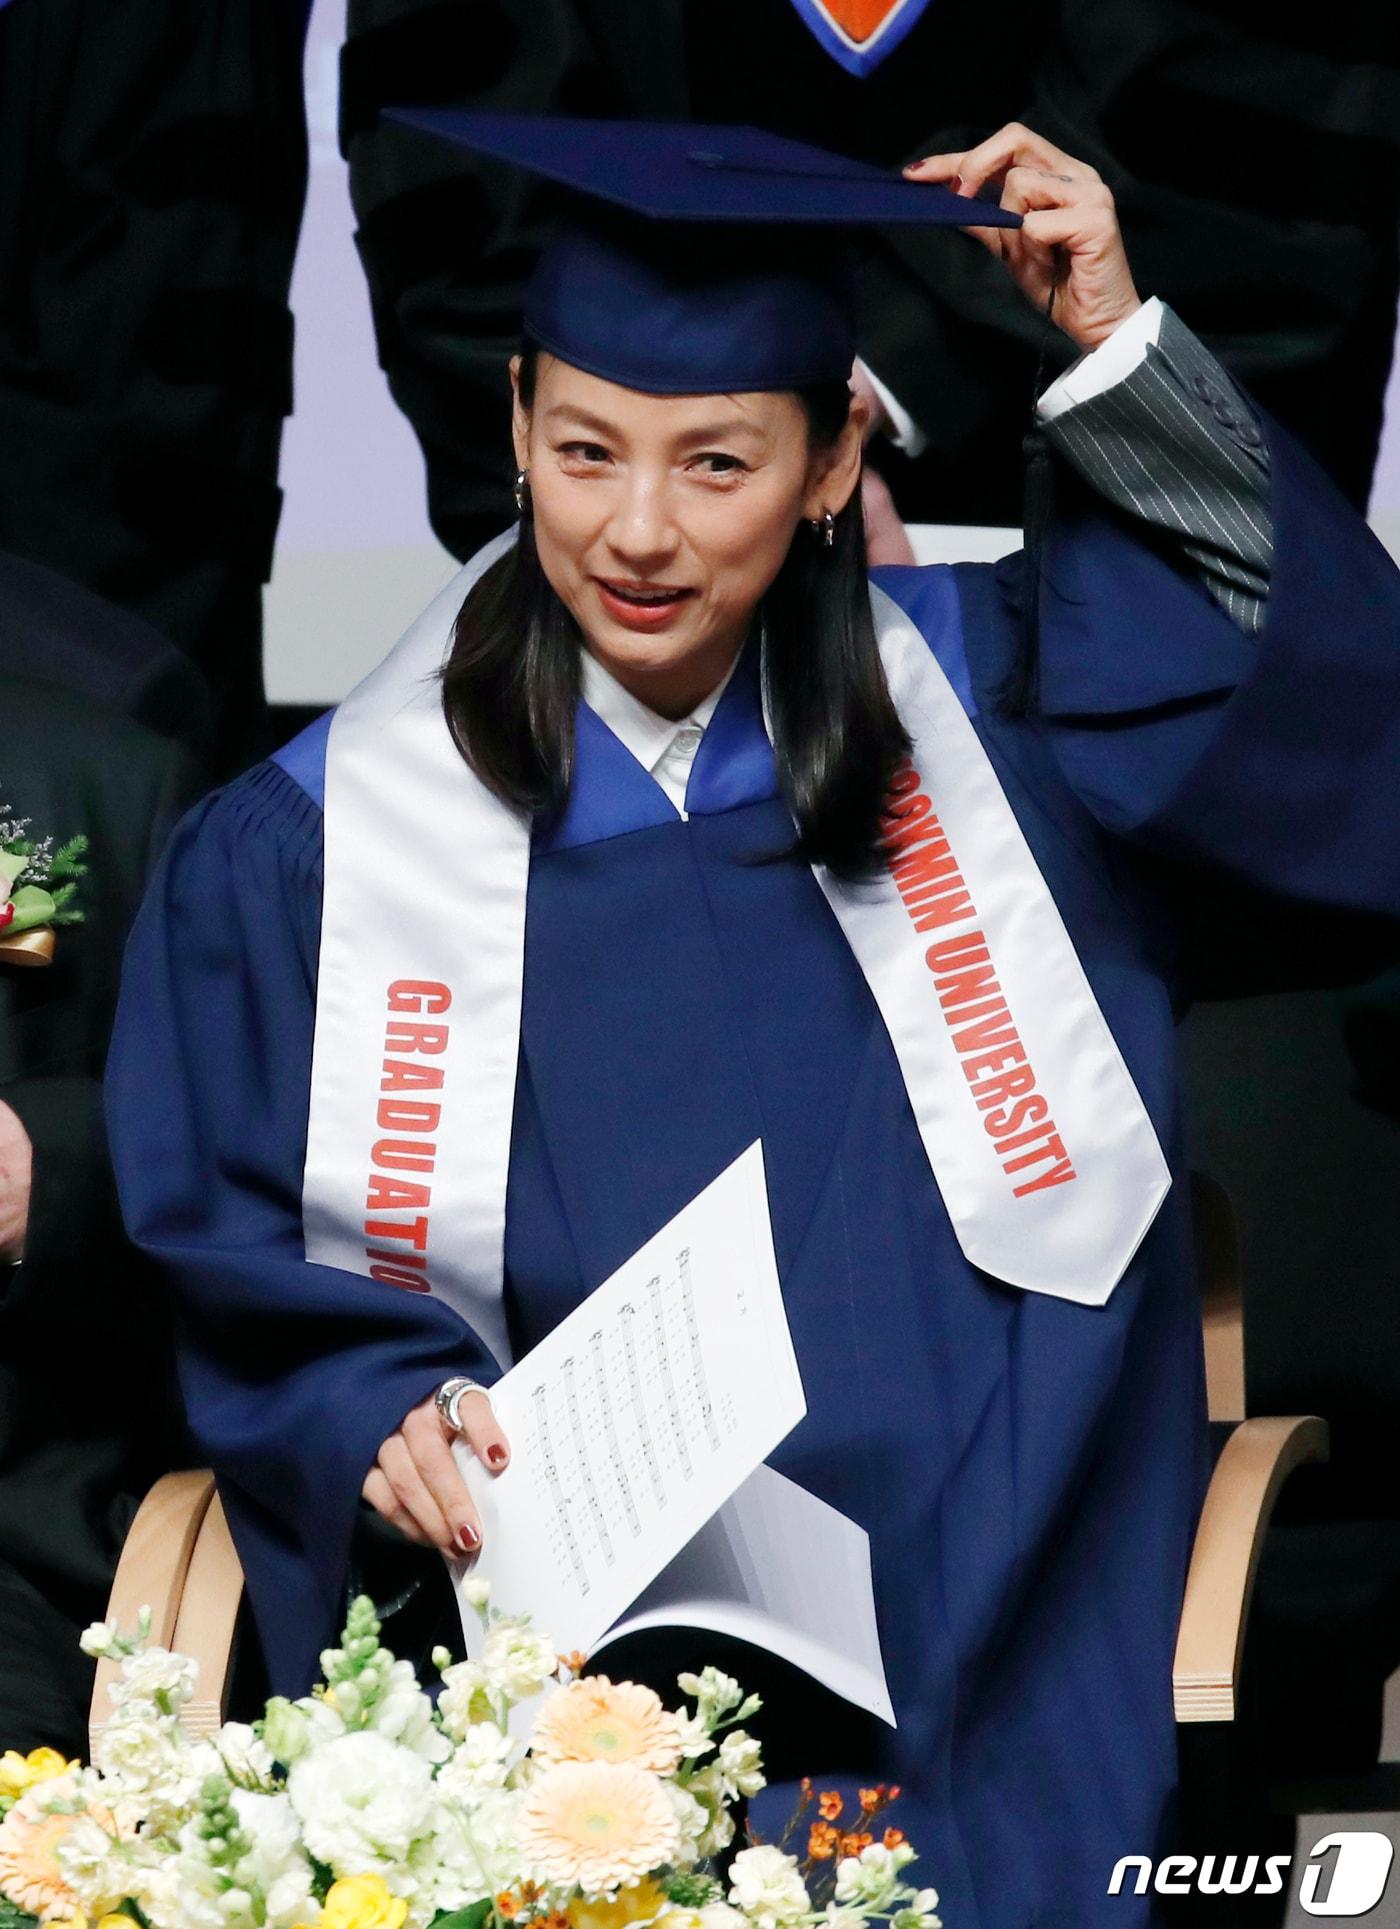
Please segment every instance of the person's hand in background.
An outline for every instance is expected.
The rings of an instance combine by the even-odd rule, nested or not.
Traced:
[[[0,1099],[0,1263],[11,1263],[23,1257],[28,1222],[32,1172],[32,1149],[28,1134],[17,1113]]]

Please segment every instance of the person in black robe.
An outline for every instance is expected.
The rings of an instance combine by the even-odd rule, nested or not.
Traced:
[[[186,715],[178,695],[199,695],[195,673],[163,645],[147,654],[138,624],[88,597],[6,558],[0,568],[0,819],[29,818],[29,838],[86,836],[89,847],[78,899],[85,920],[58,930],[52,963],[27,969],[0,953],[0,1748],[51,1746],[84,1755],[93,1666],[77,1648],[81,1628],[104,1614],[115,1563],[137,1505],[153,1479],[179,1460],[181,1431],[169,1362],[168,1318],[157,1276],[124,1238],[112,1180],[101,1101],[101,1079],[126,934],[152,868],[175,821],[202,787],[201,772],[188,750],[112,707],[118,696],[147,713]],[[32,676],[35,655],[64,664],[68,690]]]
[[[378,116],[386,103],[459,104],[530,111],[753,124],[892,167],[919,153],[960,150],[1015,117],[1096,166],[1115,194],[1126,243],[1141,272],[1253,395],[1304,442],[1356,505],[1364,509],[1377,450],[1396,308],[1400,181],[1389,91],[1400,48],[1400,15],[1378,0],[1347,8],[1344,22],[1271,9],[1247,20],[1227,7],[1086,0],[982,8],[931,3],[890,53],[861,78],[843,70],[810,30],[793,0],[350,0],[342,76],[342,131],[382,366],[424,449],[432,526],[453,554],[465,559],[510,517],[510,453],[499,431],[521,283],[541,231],[539,198],[500,170],[447,154]],[[1019,451],[1040,343],[1034,314],[1009,293],[995,263],[963,234],[883,229],[862,261],[859,352],[917,430],[912,458],[881,435],[871,445],[905,520],[1019,525]],[[1260,167],[1259,154],[1287,156],[1287,194],[1273,165]],[[1071,357],[1060,343],[1047,362],[1052,373]]]
[[[301,69],[305,0],[206,0],[193,7],[162,0],[16,0],[0,9],[0,450],[0,547],[58,570],[150,623],[202,667],[217,695],[220,763],[227,769],[266,746],[261,665],[261,604],[280,507],[277,472],[282,420],[291,408],[291,320],[288,293],[305,189],[306,142]]]

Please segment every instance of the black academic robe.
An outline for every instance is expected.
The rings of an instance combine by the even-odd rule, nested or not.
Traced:
[[[257,736],[262,719],[261,604],[280,507],[277,473],[282,421],[291,408],[292,323],[287,300],[307,175],[301,53],[306,0],[125,0],[20,0],[0,10],[0,451],[0,546],[57,570],[147,620],[197,661],[216,690],[226,765]]]
[[[172,825],[198,788],[198,773],[185,752],[123,716],[40,684],[0,674],[0,802],[57,842],[81,831],[90,839],[89,874],[80,887],[86,922],[59,930],[52,965],[21,970],[0,960],[0,1098],[17,1112],[33,1143],[33,1185],[25,1262],[13,1276],[0,1270],[0,1744],[25,1750],[43,1743],[85,1755],[92,1668],[76,1646],[82,1626],[104,1614],[115,1562],[139,1498],[178,1451],[167,1315],[157,1278],[123,1236],[110,1170],[101,1099],[101,1077],[126,934],[149,873]]]
[[[1113,189],[1138,282],[1170,302],[1254,395],[1308,444],[1358,505],[1364,505],[1376,452],[1397,301],[1397,154],[1389,122],[1388,72],[1400,41],[1395,9],[1370,0],[1315,34],[1271,10],[1267,30],[1250,31],[1233,11],[1122,0],[1014,0],[995,8],[934,2],[871,76],[853,78],[823,49],[788,0],[350,0],[341,125],[382,364],[426,454],[432,523],[446,547],[465,559],[509,519],[512,460],[505,424],[506,362],[517,345],[521,294],[548,197],[514,177],[377,118],[385,105],[460,103],[517,110],[752,123],[892,167],[916,154],[966,147],[1015,117],[1098,168]],[[875,446],[907,519],[1019,525],[1019,459],[1042,324],[977,240],[953,230],[888,229],[861,250],[859,350],[930,438],[917,462]],[[1280,195],[1259,155],[1286,156],[1288,193]],[[1072,360],[1072,345],[1052,332],[1048,370]]]

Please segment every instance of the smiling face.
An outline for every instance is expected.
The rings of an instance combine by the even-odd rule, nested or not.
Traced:
[[[516,394],[513,427],[517,464],[528,471],[535,539],[541,565],[551,585],[579,624],[588,650],[641,701],[666,716],[681,717],[720,683],[744,640],[754,609],[784,561],[799,520],[841,510],[858,482],[865,404],[856,398],[841,438],[827,450],[810,448],[805,410],[795,393],[771,391],[721,395],[659,396],[620,387],[541,352],[531,408],[520,402],[518,356],[510,365]]]

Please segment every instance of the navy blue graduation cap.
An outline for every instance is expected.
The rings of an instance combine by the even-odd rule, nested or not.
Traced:
[[[526,288],[525,333],[561,359],[605,379],[650,393],[704,393],[793,388],[848,376],[855,353],[853,296],[841,243],[847,233],[874,225],[1017,226],[1021,217],[998,206],[750,127],[552,117],[455,109],[390,109],[389,117],[485,159],[513,165],[564,190],[564,207]]]

